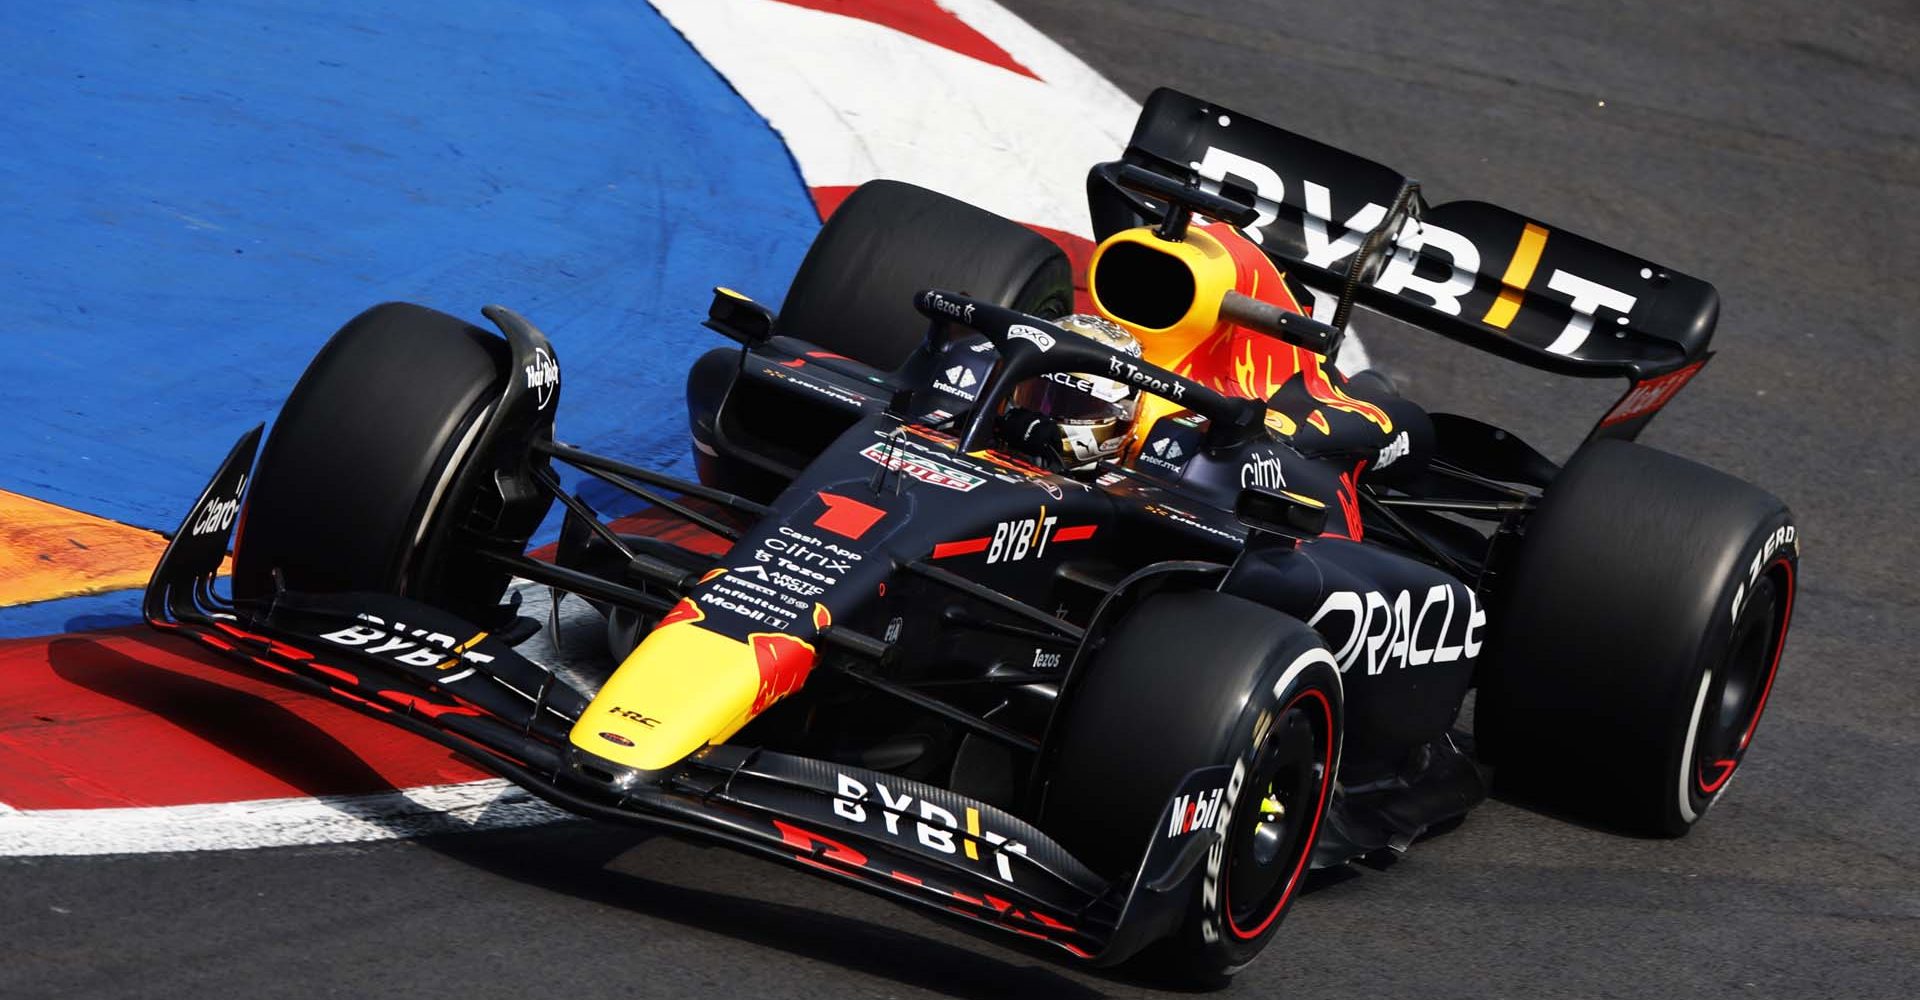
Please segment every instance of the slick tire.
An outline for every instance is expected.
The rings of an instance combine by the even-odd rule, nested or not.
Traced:
[[[1184,777],[1198,768],[1225,765],[1235,770],[1220,809],[1225,835],[1193,875],[1191,902],[1179,926],[1134,961],[1154,973],[1194,986],[1219,986],[1255,958],[1279,925],[1305,874],[1338,767],[1344,703],[1337,664],[1315,631],[1289,617],[1236,596],[1210,591],[1160,592],[1142,601],[1117,626],[1070,686],[1061,721],[1052,735],[1041,826],[1101,875],[1129,886],[1151,839],[1170,835],[1159,827],[1162,813]]]
[[[1072,271],[1064,253],[1051,242],[1023,226],[953,198],[906,183],[879,179],[860,186],[830,215],[798,269],[779,314],[778,332],[883,370],[897,369],[924,340],[929,323],[913,307],[913,295],[927,287],[961,292],[1048,319],[1069,313],[1073,303]]]
[[[1782,501],[1724,473],[1637,444],[1600,440],[1581,449],[1550,487],[1528,525],[1513,564],[1498,580],[1474,723],[1481,755],[1495,766],[1496,788],[1562,812],[1629,832],[1670,837],[1684,835],[1720,797],[1750,745],[1771,689],[1789,624],[1797,576],[1797,531]]]
[[[253,473],[235,547],[233,585],[236,600],[271,596],[277,570],[289,590],[315,593],[365,591],[399,594],[436,604],[474,620],[497,602],[508,580],[504,573],[473,566],[423,566],[420,557],[444,518],[453,476],[471,448],[485,414],[501,398],[510,362],[506,341],[451,316],[418,305],[390,303],[372,307],[342,326],[309,365],[276,418]]]

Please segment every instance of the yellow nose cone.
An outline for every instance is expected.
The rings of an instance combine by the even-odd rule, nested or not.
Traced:
[[[573,727],[569,739],[578,748],[627,767],[651,771],[670,766],[706,744],[723,741],[747,721],[759,687],[759,676],[749,644],[703,629],[693,622],[678,622],[655,629],[622,663]]]
[[[701,627],[705,615],[693,599],[683,599],[614,672],[569,733],[573,746],[620,765],[641,770],[656,770],[671,766],[705,745],[723,742],[759,713],[802,686],[813,665],[815,650],[809,642],[781,633],[752,633],[743,641]]]

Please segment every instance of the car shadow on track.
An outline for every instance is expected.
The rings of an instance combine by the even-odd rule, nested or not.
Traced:
[[[893,981],[910,987],[962,998],[1044,995],[1069,1000],[1103,995],[1050,966],[1052,957],[1036,954],[1033,966],[1006,961],[985,952],[867,921],[774,901],[678,885],[607,866],[653,833],[584,822],[562,826],[413,838],[413,843],[471,867],[521,883]],[[47,652],[52,669],[66,681],[163,719],[298,790],[319,797],[389,788],[379,771],[321,727],[268,698],[161,667],[87,638],[53,641]],[[395,833],[413,831],[396,823]]]
[[[51,641],[46,653],[50,669],[63,680],[167,721],[309,796],[326,797],[391,789],[391,784],[380,772],[322,728],[277,702],[239,689],[171,670],[87,638],[67,638]]]
[[[1051,967],[1049,958],[1036,953],[1034,966],[1003,960],[985,951],[821,909],[675,883],[636,872],[633,861],[622,858],[637,845],[660,835],[600,825],[577,828],[560,844],[547,832],[531,830],[424,838],[416,843],[481,870],[525,884],[784,953],[899,983],[904,986],[960,998],[991,998],[1038,995],[1074,1000],[1104,995]]]

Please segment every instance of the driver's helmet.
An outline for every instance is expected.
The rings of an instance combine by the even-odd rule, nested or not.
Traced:
[[[1084,470],[1123,453],[1131,442],[1139,401],[1139,389],[1100,375],[1056,372],[1029,380],[1016,387],[1009,400],[1010,405],[1036,411],[1050,418],[1060,430],[1062,461],[1069,470]],[[1095,315],[1075,314],[1052,321],[1057,326],[1138,358],[1141,346],[1132,335],[1113,322]]]

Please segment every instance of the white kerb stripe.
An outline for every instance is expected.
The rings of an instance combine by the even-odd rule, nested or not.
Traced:
[[[316,798],[291,798],[159,807],[40,810],[18,810],[0,806],[0,856],[80,856],[218,850],[375,841],[447,833],[534,826],[572,817],[500,778],[467,783],[421,787],[402,791]]]
[[[1033,79],[879,24],[768,0],[654,0],[654,5],[784,139],[809,187],[850,186],[885,177],[922,185],[1019,221],[1088,236],[1092,235],[1084,194],[1085,172],[1094,163],[1119,157],[1140,108],[1076,59],[1013,16],[982,0],[947,6],[1044,79]]]

